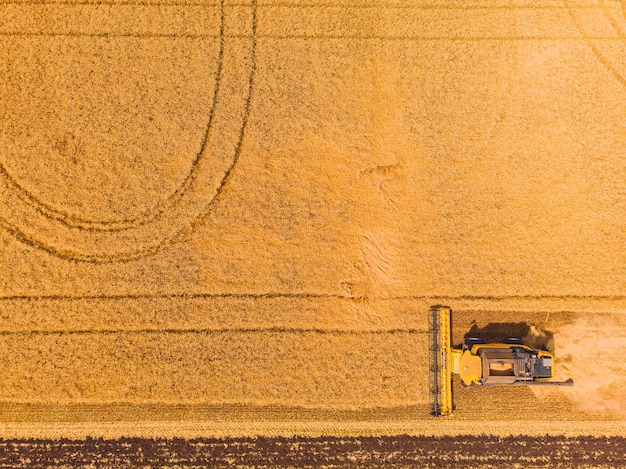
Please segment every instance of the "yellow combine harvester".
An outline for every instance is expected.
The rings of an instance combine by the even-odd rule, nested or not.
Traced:
[[[549,385],[570,386],[574,384],[572,379],[562,382],[549,381],[554,375],[554,356],[545,350],[534,349],[517,341],[506,343],[481,343],[475,340],[467,340],[461,349],[452,347],[451,330],[451,308],[437,305],[430,308],[429,312],[430,354],[429,358],[431,375],[430,390],[432,415],[436,416],[451,415],[453,410],[452,385],[452,374],[459,374],[463,385],[468,386],[475,384],[486,386],[501,385]]]

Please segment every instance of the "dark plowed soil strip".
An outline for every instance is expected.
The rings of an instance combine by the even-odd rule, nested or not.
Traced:
[[[541,436],[529,437],[463,436],[444,438],[397,436],[391,437],[258,438],[173,440],[159,439],[121,439],[115,440],[89,439],[81,441],[61,440],[0,440],[0,468],[92,467],[125,468],[144,467],[175,468],[226,467],[325,467],[329,468],[350,467],[384,468],[393,467],[420,467],[427,468],[450,467],[549,467],[553,468],[586,467],[622,467],[626,458],[626,437],[605,438],[585,437],[570,438]]]

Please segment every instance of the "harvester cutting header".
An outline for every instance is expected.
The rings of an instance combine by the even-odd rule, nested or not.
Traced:
[[[485,343],[478,338],[466,339],[461,349],[452,347],[451,320],[451,308],[438,305],[430,308],[429,315],[430,352],[429,357],[431,377],[430,390],[432,415],[436,416],[451,415],[453,410],[452,383],[452,374],[459,374],[463,386],[478,385],[488,386],[501,385],[549,385],[570,386],[574,384],[572,379],[562,382],[549,381],[554,377],[554,356],[546,350],[535,349],[522,343],[518,338],[512,338],[503,343]]]

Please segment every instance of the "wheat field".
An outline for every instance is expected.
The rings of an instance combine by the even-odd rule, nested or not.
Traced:
[[[611,0],[402,1],[222,0],[0,0],[0,370],[0,436],[50,438],[96,436],[380,435],[543,434],[622,436],[626,433],[626,367],[621,355],[626,341],[626,2]],[[550,339],[559,378],[575,378],[574,388],[463,388],[455,381],[455,415],[442,421],[428,416],[428,309],[435,302],[452,306],[455,344],[473,329],[523,332]]]

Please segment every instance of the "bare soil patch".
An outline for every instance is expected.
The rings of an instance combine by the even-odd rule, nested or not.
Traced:
[[[402,436],[377,438],[373,437],[217,439],[177,440],[123,439],[115,440],[89,439],[81,441],[65,440],[0,440],[0,467],[41,468],[53,466],[59,468],[99,467],[103,465],[116,468],[149,467],[171,468],[232,467],[268,468],[272,467],[377,468],[409,467],[436,468],[452,467],[493,468],[501,467],[602,468],[621,467],[626,449],[626,438],[507,437],[468,436],[431,438]]]

